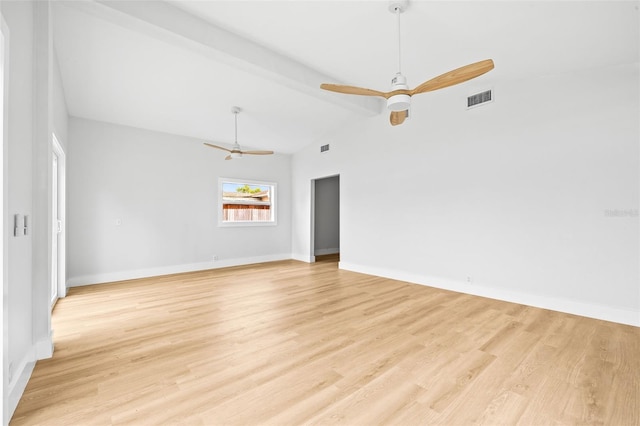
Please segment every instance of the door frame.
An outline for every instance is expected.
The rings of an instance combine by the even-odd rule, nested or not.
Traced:
[[[58,235],[57,242],[57,288],[58,298],[64,298],[66,295],[66,155],[54,132],[52,135],[52,153],[57,156],[58,160],[57,165],[57,198],[58,216],[57,220],[61,221],[61,231]],[[52,270],[54,266],[53,263],[53,246],[52,249]],[[52,238],[52,245],[56,242]],[[52,218],[52,223],[56,219]]]
[[[334,174],[328,175],[311,179],[310,184],[310,250],[310,263],[315,263],[315,225],[316,217],[315,213],[316,199],[316,182],[320,180],[337,177],[339,178],[339,189],[341,184],[339,172]],[[340,234],[342,234],[342,228],[340,228]],[[342,194],[341,190],[339,194]],[[338,204],[341,204],[340,200]]]
[[[51,202],[52,235],[51,254],[51,272],[50,276],[51,282],[50,287],[50,309],[52,310],[58,298],[58,273],[59,261],[58,257],[59,243],[59,214],[58,203],[59,199],[58,194],[58,167],[59,157],[53,149],[51,167],[52,165],[51,182],[52,193]]]

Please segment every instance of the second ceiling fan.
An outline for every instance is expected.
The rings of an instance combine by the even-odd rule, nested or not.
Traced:
[[[262,150],[260,151],[245,151],[241,150],[240,146],[237,140],[237,117],[241,110],[238,106],[234,106],[231,111],[234,115],[235,123],[235,136],[234,143],[231,149],[216,145],[204,142],[204,145],[225,151],[230,153],[225,158],[225,160],[238,159],[242,158],[244,154],[253,155],[270,155],[274,153],[273,151]]]
[[[321,89],[346,94],[384,97],[387,101],[387,106],[390,111],[390,123],[394,126],[402,124],[409,115],[410,98],[414,95],[444,88],[464,82],[486,73],[494,68],[493,60],[488,59],[467,65],[442,74],[423,83],[413,89],[409,89],[405,77],[401,72],[400,14],[405,11],[409,0],[402,1],[390,1],[389,10],[397,15],[398,29],[398,71],[392,80],[391,91],[385,92],[359,87],[334,84],[321,84]]]

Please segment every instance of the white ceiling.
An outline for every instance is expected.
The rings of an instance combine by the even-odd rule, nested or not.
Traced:
[[[61,1],[54,3],[54,39],[69,115],[183,135],[224,144],[234,142],[232,105],[244,109],[238,120],[238,140],[244,148],[272,149],[282,153],[292,153],[350,123],[378,114],[377,120],[389,120],[381,100],[324,92],[318,87],[321,82],[342,83],[386,91],[397,69],[397,22],[386,1],[171,1]],[[523,81],[542,76],[639,62],[639,1],[615,2],[555,2],[413,1],[401,17],[402,69],[412,87],[453,68],[492,57],[497,68],[473,81],[475,85],[495,86],[505,79]],[[430,102],[429,93],[414,97],[413,104]],[[463,83],[446,91],[466,90]]]

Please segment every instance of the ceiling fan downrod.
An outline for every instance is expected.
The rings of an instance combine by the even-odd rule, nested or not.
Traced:
[[[402,11],[400,7],[395,7],[395,11],[397,18],[397,22],[398,38],[397,36],[398,44],[398,74],[401,74],[401,67],[402,63],[401,62],[401,20],[400,15]]]
[[[400,15],[405,11],[408,4],[408,0],[402,1],[391,1],[389,5],[389,11],[395,14],[397,18],[397,29],[398,34],[397,38],[398,42],[398,71],[395,76],[391,81],[392,91],[399,90],[408,90],[409,88],[407,84],[406,78],[401,72],[401,36]],[[387,98],[387,106],[390,111],[404,111],[409,109],[410,105],[410,95],[406,94],[397,94]]]
[[[233,158],[239,159],[242,158],[242,152],[240,151],[240,147],[237,140],[238,127],[237,124],[238,119],[238,115],[241,111],[240,107],[235,106],[233,107],[232,107],[231,111],[234,115],[235,129],[235,133],[234,144],[233,149],[230,155],[232,159]]]

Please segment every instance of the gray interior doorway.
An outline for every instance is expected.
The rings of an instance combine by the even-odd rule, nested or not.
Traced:
[[[337,175],[314,180],[313,233],[313,254],[317,261],[324,256],[338,257],[340,252],[340,176]]]

